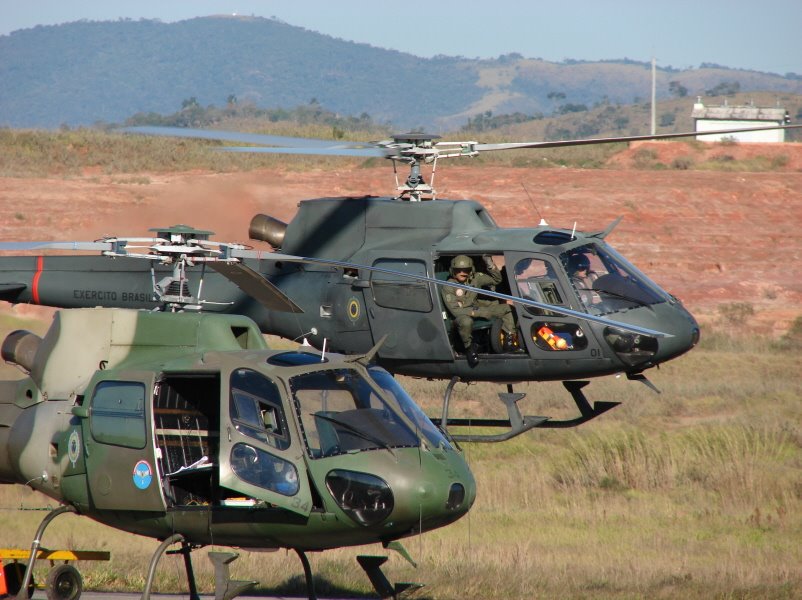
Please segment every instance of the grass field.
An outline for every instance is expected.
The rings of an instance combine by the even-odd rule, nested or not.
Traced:
[[[467,517],[451,526],[404,542],[419,565],[416,569],[394,554],[385,570],[392,581],[417,581],[427,584],[416,598],[606,598],[781,599],[802,598],[802,329],[799,319],[785,340],[732,337],[729,328],[703,331],[701,347],[647,375],[662,392],[659,396],[642,385],[613,377],[594,382],[586,389],[590,400],[620,401],[624,404],[576,430],[537,430],[507,443],[491,445],[466,444],[462,447],[478,481],[478,500]],[[209,151],[213,144],[156,138],[127,138],[86,130],[55,133],[0,131],[0,177],[73,177],[92,167],[113,174],[199,169],[238,170],[275,165],[304,169],[304,163],[275,156],[235,157]],[[141,590],[156,541],[117,532],[81,517],[70,515],[57,518],[42,539],[44,547],[109,550],[111,562],[79,564],[88,590]],[[338,550],[310,556],[319,594],[327,596],[370,596],[370,584],[353,559],[358,554],[385,553],[380,546]],[[0,523],[3,547],[27,547],[51,501],[21,486],[0,486]],[[231,568],[236,579],[259,579],[261,589],[300,596],[303,592],[302,568],[295,554],[282,551],[271,553],[244,552]],[[567,417],[577,411],[559,382],[516,386],[529,395],[521,404],[525,413]],[[496,386],[478,384],[456,388],[452,416],[502,416]],[[511,153],[467,162],[506,161],[515,166],[566,164],[599,167],[608,156],[598,149],[565,156]],[[444,384],[403,378],[403,383],[430,415],[439,415]],[[155,586],[161,591],[186,590],[179,557],[164,557]],[[213,573],[203,548],[194,555],[200,590],[208,592],[214,588]],[[0,340],[12,329],[27,328],[42,334],[44,324],[0,315]],[[0,364],[0,378],[22,377],[14,367]],[[39,565],[35,577],[43,582],[48,566]],[[327,168],[326,159],[314,158],[315,168]]]
[[[463,449],[478,481],[478,500],[467,517],[451,526],[404,542],[419,565],[416,569],[394,554],[385,570],[392,581],[417,581],[427,584],[416,598],[802,598],[802,423],[800,416],[802,357],[794,344],[727,338],[709,331],[710,342],[648,375],[662,392],[659,396],[640,384],[610,377],[587,387],[590,400],[623,400],[622,406],[575,430],[539,430],[503,444],[465,444]],[[41,541],[45,547],[110,550],[110,563],[85,563],[80,566],[87,588],[141,590],[156,541],[117,532],[78,516],[59,516]],[[310,556],[319,594],[333,596],[371,595],[370,584],[353,559],[357,554],[385,552],[378,546],[331,551]],[[295,554],[281,551],[269,554],[244,551],[231,570],[234,578],[260,580],[260,589],[302,595],[302,569]],[[4,547],[26,547],[51,501],[21,486],[0,487],[0,516]],[[559,383],[519,386],[529,395],[521,404],[527,414],[569,415],[572,403]],[[452,417],[497,412],[494,385],[457,386]],[[438,414],[444,384],[404,378],[405,385],[430,414]],[[183,567],[178,557],[165,557],[158,572],[157,587],[162,591],[185,590]],[[213,591],[213,574],[203,548],[194,554],[200,589]],[[30,325],[7,318],[0,325],[3,330]],[[40,565],[35,576],[43,582],[48,566]]]

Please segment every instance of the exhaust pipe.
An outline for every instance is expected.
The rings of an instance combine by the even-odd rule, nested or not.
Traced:
[[[38,349],[43,339],[27,330],[17,330],[10,333],[5,339],[0,350],[0,355],[5,361],[19,366],[24,369],[27,373],[31,372],[34,364],[34,360]]]
[[[270,216],[263,214],[257,214],[252,218],[249,229],[249,235],[250,239],[267,242],[274,248],[281,249],[287,228],[287,224]]]

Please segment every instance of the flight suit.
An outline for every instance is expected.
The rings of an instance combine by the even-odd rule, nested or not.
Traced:
[[[501,319],[504,331],[512,335],[515,331],[515,325],[511,307],[507,304],[502,304],[495,300],[487,297],[482,297],[476,292],[444,286],[441,292],[446,307],[455,319],[455,324],[459,335],[466,349],[470,349],[472,342],[472,328],[474,318]],[[488,263],[488,273],[474,272],[463,285],[479,288],[497,285],[502,282],[503,276],[497,267]],[[452,283],[461,283],[452,277],[447,280]]]

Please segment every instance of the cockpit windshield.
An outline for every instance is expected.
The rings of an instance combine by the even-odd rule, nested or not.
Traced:
[[[431,421],[397,381],[384,369],[376,367],[370,367],[369,373],[374,382],[376,382],[387,395],[397,401],[401,410],[432,448],[451,448],[450,444],[442,433]]]
[[[311,459],[374,449],[387,449],[419,446],[420,438],[410,425],[400,415],[395,394],[385,394],[387,399],[381,397],[376,390],[358,371],[351,369],[333,369],[299,375],[290,379],[290,387],[301,422],[306,446]]]
[[[664,302],[669,298],[660,288],[609,246],[594,244],[587,244],[561,254],[561,259],[571,283],[585,308],[593,314],[606,314]]]

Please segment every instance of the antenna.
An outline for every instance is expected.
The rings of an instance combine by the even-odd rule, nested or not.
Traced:
[[[548,226],[548,224],[540,212],[531,195],[525,185],[523,181],[520,181],[521,185],[534,209],[540,219],[539,226]]]

